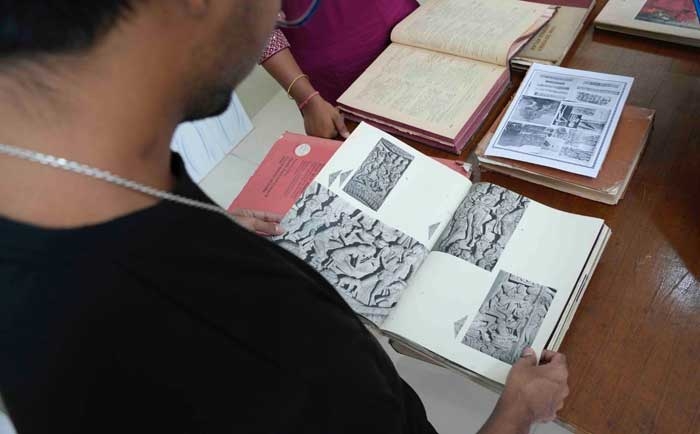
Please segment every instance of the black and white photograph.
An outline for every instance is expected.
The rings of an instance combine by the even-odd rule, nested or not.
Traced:
[[[513,148],[525,153],[561,161],[585,164],[589,164],[594,157],[600,138],[600,134],[594,130],[559,127],[547,127],[511,122],[504,128],[498,146]]]
[[[530,96],[523,96],[518,102],[511,117],[512,120],[516,121],[533,123],[543,125],[551,125],[559,108],[560,102],[557,100],[543,98]]]
[[[434,249],[460,258],[488,271],[493,269],[525,212],[530,200],[523,196],[493,184],[485,183],[476,183],[472,188],[467,196],[457,209],[453,217],[443,232]]]
[[[313,183],[282,220],[281,225],[287,233],[271,240],[307,262],[324,276],[339,292],[357,313],[380,325],[396,304],[408,281],[429,253],[426,247],[408,235],[366,215],[318,183]]]
[[[505,127],[497,144],[500,147],[508,147],[521,148],[526,147],[543,148],[547,147],[547,138],[554,132],[554,128],[535,125],[524,124],[517,122],[509,122]]]
[[[477,315],[471,323],[461,343],[510,365],[514,364],[520,357],[524,349],[532,345],[556,294],[555,289],[534,283],[505,271],[500,271]]]
[[[556,126],[588,131],[594,133],[600,134],[604,130],[610,114],[610,110],[602,108],[595,108],[571,105],[563,102],[556,114],[553,124]]]
[[[559,149],[559,155],[562,159],[587,164],[594,158],[594,153],[596,150],[599,139],[599,135],[595,134],[590,134],[586,131],[574,130],[569,130],[562,133],[561,145]]]
[[[415,157],[385,139],[380,139],[373,149],[345,186],[343,190],[352,197],[375,211],[379,210],[412,162]]]

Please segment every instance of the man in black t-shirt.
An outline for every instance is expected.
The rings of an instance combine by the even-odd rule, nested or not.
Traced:
[[[3,0],[0,21],[0,369],[0,392],[20,434],[55,432],[95,433],[128,432],[214,433],[434,433],[419,398],[399,376],[385,353],[331,286],[305,264],[237,224],[213,205],[185,174],[180,159],[168,151],[172,134],[178,122],[219,114],[228,104],[232,90],[249,71],[273,26],[281,2],[265,0]],[[481,433],[525,433],[533,422],[553,419],[567,394],[565,358],[561,354],[546,352],[540,365],[530,350],[514,366],[496,408]],[[275,232],[275,223],[240,214],[237,221],[257,231]]]

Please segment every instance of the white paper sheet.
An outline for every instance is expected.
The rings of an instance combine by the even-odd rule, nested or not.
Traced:
[[[228,109],[221,115],[193,122],[182,123],[178,127],[171,143],[171,149],[181,156],[185,164],[187,172],[194,181],[198,183],[230,152],[252,131],[253,126],[247,114],[243,108],[235,92]]]
[[[594,178],[598,175],[608,151],[616,127],[633,83],[633,78],[537,64],[531,67],[484,155],[509,158],[554,168]]]

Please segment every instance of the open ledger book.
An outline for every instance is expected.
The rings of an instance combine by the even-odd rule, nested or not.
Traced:
[[[458,153],[474,134],[509,83],[509,59],[533,37],[555,12],[555,6],[513,0],[429,0],[396,26],[391,35],[392,43],[337,101],[351,119],[368,121],[388,131],[409,137],[427,144]]]
[[[494,184],[471,183],[465,176],[426,156],[372,126],[362,123],[336,152],[288,212],[281,223],[286,233],[271,240],[306,261],[328,280],[357,313],[382,332],[441,363],[495,385],[504,384],[509,369],[525,347],[532,346],[539,354],[544,348],[556,349],[561,341],[610,233],[602,220],[557,211]]]

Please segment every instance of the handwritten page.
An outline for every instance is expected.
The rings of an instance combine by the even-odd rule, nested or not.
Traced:
[[[419,7],[416,11],[397,25],[392,33],[392,41],[398,43],[431,50],[505,66],[513,44],[527,34],[534,34],[553,13],[553,9],[547,5],[511,0],[432,0]]]
[[[501,66],[443,54],[399,44],[391,44],[348,90],[338,99],[341,104],[370,113],[380,113],[383,117],[424,130],[433,132],[449,139],[454,139],[502,75],[508,71]]]
[[[633,82],[634,78],[535,64],[530,69],[486,150],[484,155],[508,158],[554,168],[594,178],[599,174]]]

